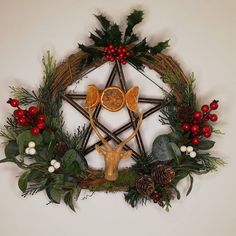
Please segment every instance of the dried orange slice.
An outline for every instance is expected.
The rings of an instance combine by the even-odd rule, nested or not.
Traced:
[[[114,112],[118,111],[124,107],[125,103],[125,96],[124,92],[118,87],[116,86],[112,86],[107,88],[102,92],[101,97],[101,105],[106,109],[110,111]]]
[[[134,111],[132,112],[137,112],[138,110],[138,101],[139,91],[139,87],[137,86],[135,86],[131,88],[127,91],[126,96],[126,104],[129,110]]]
[[[85,104],[85,108],[93,108],[97,106],[100,101],[100,94],[98,88],[94,85],[89,85],[87,91],[86,99]]]

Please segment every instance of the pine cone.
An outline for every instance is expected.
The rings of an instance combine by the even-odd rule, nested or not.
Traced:
[[[63,156],[68,149],[68,148],[67,144],[61,141],[57,143],[56,143],[54,151],[55,151],[55,153],[61,156]]]
[[[182,104],[178,107],[177,114],[179,118],[181,123],[186,122],[191,122],[193,118],[193,112],[194,112],[192,108],[189,106],[185,104]]]
[[[158,183],[164,186],[172,182],[172,181],[175,177],[175,173],[174,169],[170,166],[160,164],[155,166],[154,166],[151,171],[151,176],[155,183]]]
[[[163,201],[161,199],[161,194],[159,192],[155,191],[150,195],[150,198],[154,201],[152,202],[157,203],[162,207],[164,207]]]
[[[168,186],[164,188],[168,199],[171,200],[173,200],[175,197],[175,193],[176,193],[174,189],[172,187],[168,187]]]
[[[138,192],[146,196],[150,196],[155,190],[154,182],[153,181],[151,177],[147,175],[142,175],[144,176],[140,176],[136,178],[136,188]]]

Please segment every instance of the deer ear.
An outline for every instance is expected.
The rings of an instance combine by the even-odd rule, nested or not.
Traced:
[[[122,152],[122,159],[130,158],[132,154],[132,150],[128,150],[130,151],[126,151]]]
[[[105,152],[102,148],[99,147],[101,146],[95,145],[95,148],[98,153],[103,156],[105,156],[106,153]]]

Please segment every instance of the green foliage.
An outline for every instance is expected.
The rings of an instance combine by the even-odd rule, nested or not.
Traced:
[[[23,173],[20,177],[18,181],[18,185],[21,191],[24,192],[25,192],[27,188],[28,179],[29,173],[30,175],[30,171],[27,171]]]
[[[151,154],[148,155],[146,154],[138,158],[134,159],[135,160],[135,164],[132,167],[133,170],[138,174],[150,174],[151,168],[151,167],[156,160],[156,158]]]
[[[19,155],[19,148],[17,143],[15,142],[17,141],[10,141],[5,147],[5,155],[7,159],[12,159],[17,158],[15,157]]]
[[[148,201],[150,200],[145,196],[140,194],[136,189],[136,187],[130,187],[126,193],[124,194],[126,202],[132,206],[133,208],[138,206],[139,204],[143,205],[146,204],[147,200]]]
[[[27,130],[21,133],[17,136],[16,141],[19,147],[19,152],[20,154],[24,154],[24,151],[26,147],[27,147],[29,142],[31,141],[35,142],[36,145],[40,145],[41,144],[43,139],[41,134],[37,135],[33,135],[32,136],[31,131]]]
[[[152,47],[150,47],[150,53],[154,55],[158,53],[160,53],[167,48],[170,47],[169,42],[169,40],[167,40],[163,42],[159,42],[156,46]]]
[[[204,139],[206,140],[201,140],[200,144],[197,146],[198,149],[203,150],[208,150],[212,148],[213,148],[213,147],[215,143],[215,142],[211,140],[208,140]]]

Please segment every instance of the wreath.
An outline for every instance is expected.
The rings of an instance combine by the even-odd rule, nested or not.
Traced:
[[[110,21],[103,15],[95,15],[102,27],[90,35],[91,45],[87,46],[79,43],[79,50],[60,63],[56,63],[49,51],[43,58],[44,76],[42,85],[33,92],[21,87],[10,87],[12,96],[7,102],[15,109],[6,122],[5,129],[1,131],[0,135],[6,139],[5,157],[0,163],[12,162],[24,171],[19,178],[18,184],[23,196],[32,195],[45,190],[50,202],[59,204],[63,200],[74,211],[74,203],[79,197],[81,190],[112,192],[124,191],[125,200],[133,207],[151,201],[168,210],[172,199],[181,197],[177,185],[182,179],[189,178],[190,185],[187,194],[191,193],[193,182],[193,176],[207,173],[224,164],[222,159],[213,156],[208,152],[216,143],[210,139],[213,133],[220,135],[220,131],[214,128],[214,124],[217,120],[217,116],[214,112],[218,109],[218,101],[214,100],[209,104],[198,105],[194,88],[194,75],[186,76],[177,62],[171,57],[162,53],[169,45],[169,39],[150,47],[145,38],[141,39],[132,29],[143,20],[143,11],[133,10],[127,18],[127,26],[123,34],[120,30],[120,26]],[[67,87],[73,83],[80,81],[86,74],[108,62],[114,66],[105,87],[101,92],[94,84],[89,86],[86,94],[77,94],[67,93]],[[139,88],[135,86],[131,88],[127,87],[123,67],[128,63],[150,80],[162,90],[165,99],[139,97]],[[142,136],[139,129],[144,119],[157,111],[161,112],[159,119],[162,124],[170,126],[170,133],[158,135],[153,142],[151,150],[146,151],[142,141]],[[97,119],[101,109],[105,109],[115,112],[126,106],[131,121],[112,132]],[[64,129],[63,113],[61,107],[64,100],[71,105],[90,121],[89,125],[79,127],[72,135]],[[95,149],[104,158],[105,168],[100,170],[89,167],[85,156]],[[159,74],[162,81],[168,85],[170,89],[166,91],[145,74],[144,67],[152,69]],[[132,158],[135,163],[130,167],[119,170],[119,162],[124,158]],[[150,109],[144,112],[138,112],[138,102],[149,103],[155,105]],[[93,130],[98,137],[100,141],[88,147],[88,141]],[[122,140],[117,136],[129,128],[134,129],[126,139]],[[134,138],[137,142],[139,151],[133,150],[127,143]],[[111,86],[117,74],[122,87]],[[78,105],[75,99],[85,99],[85,106]],[[109,143],[110,139],[114,142],[113,146]],[[101,135],[101,129],[105,136]]]

